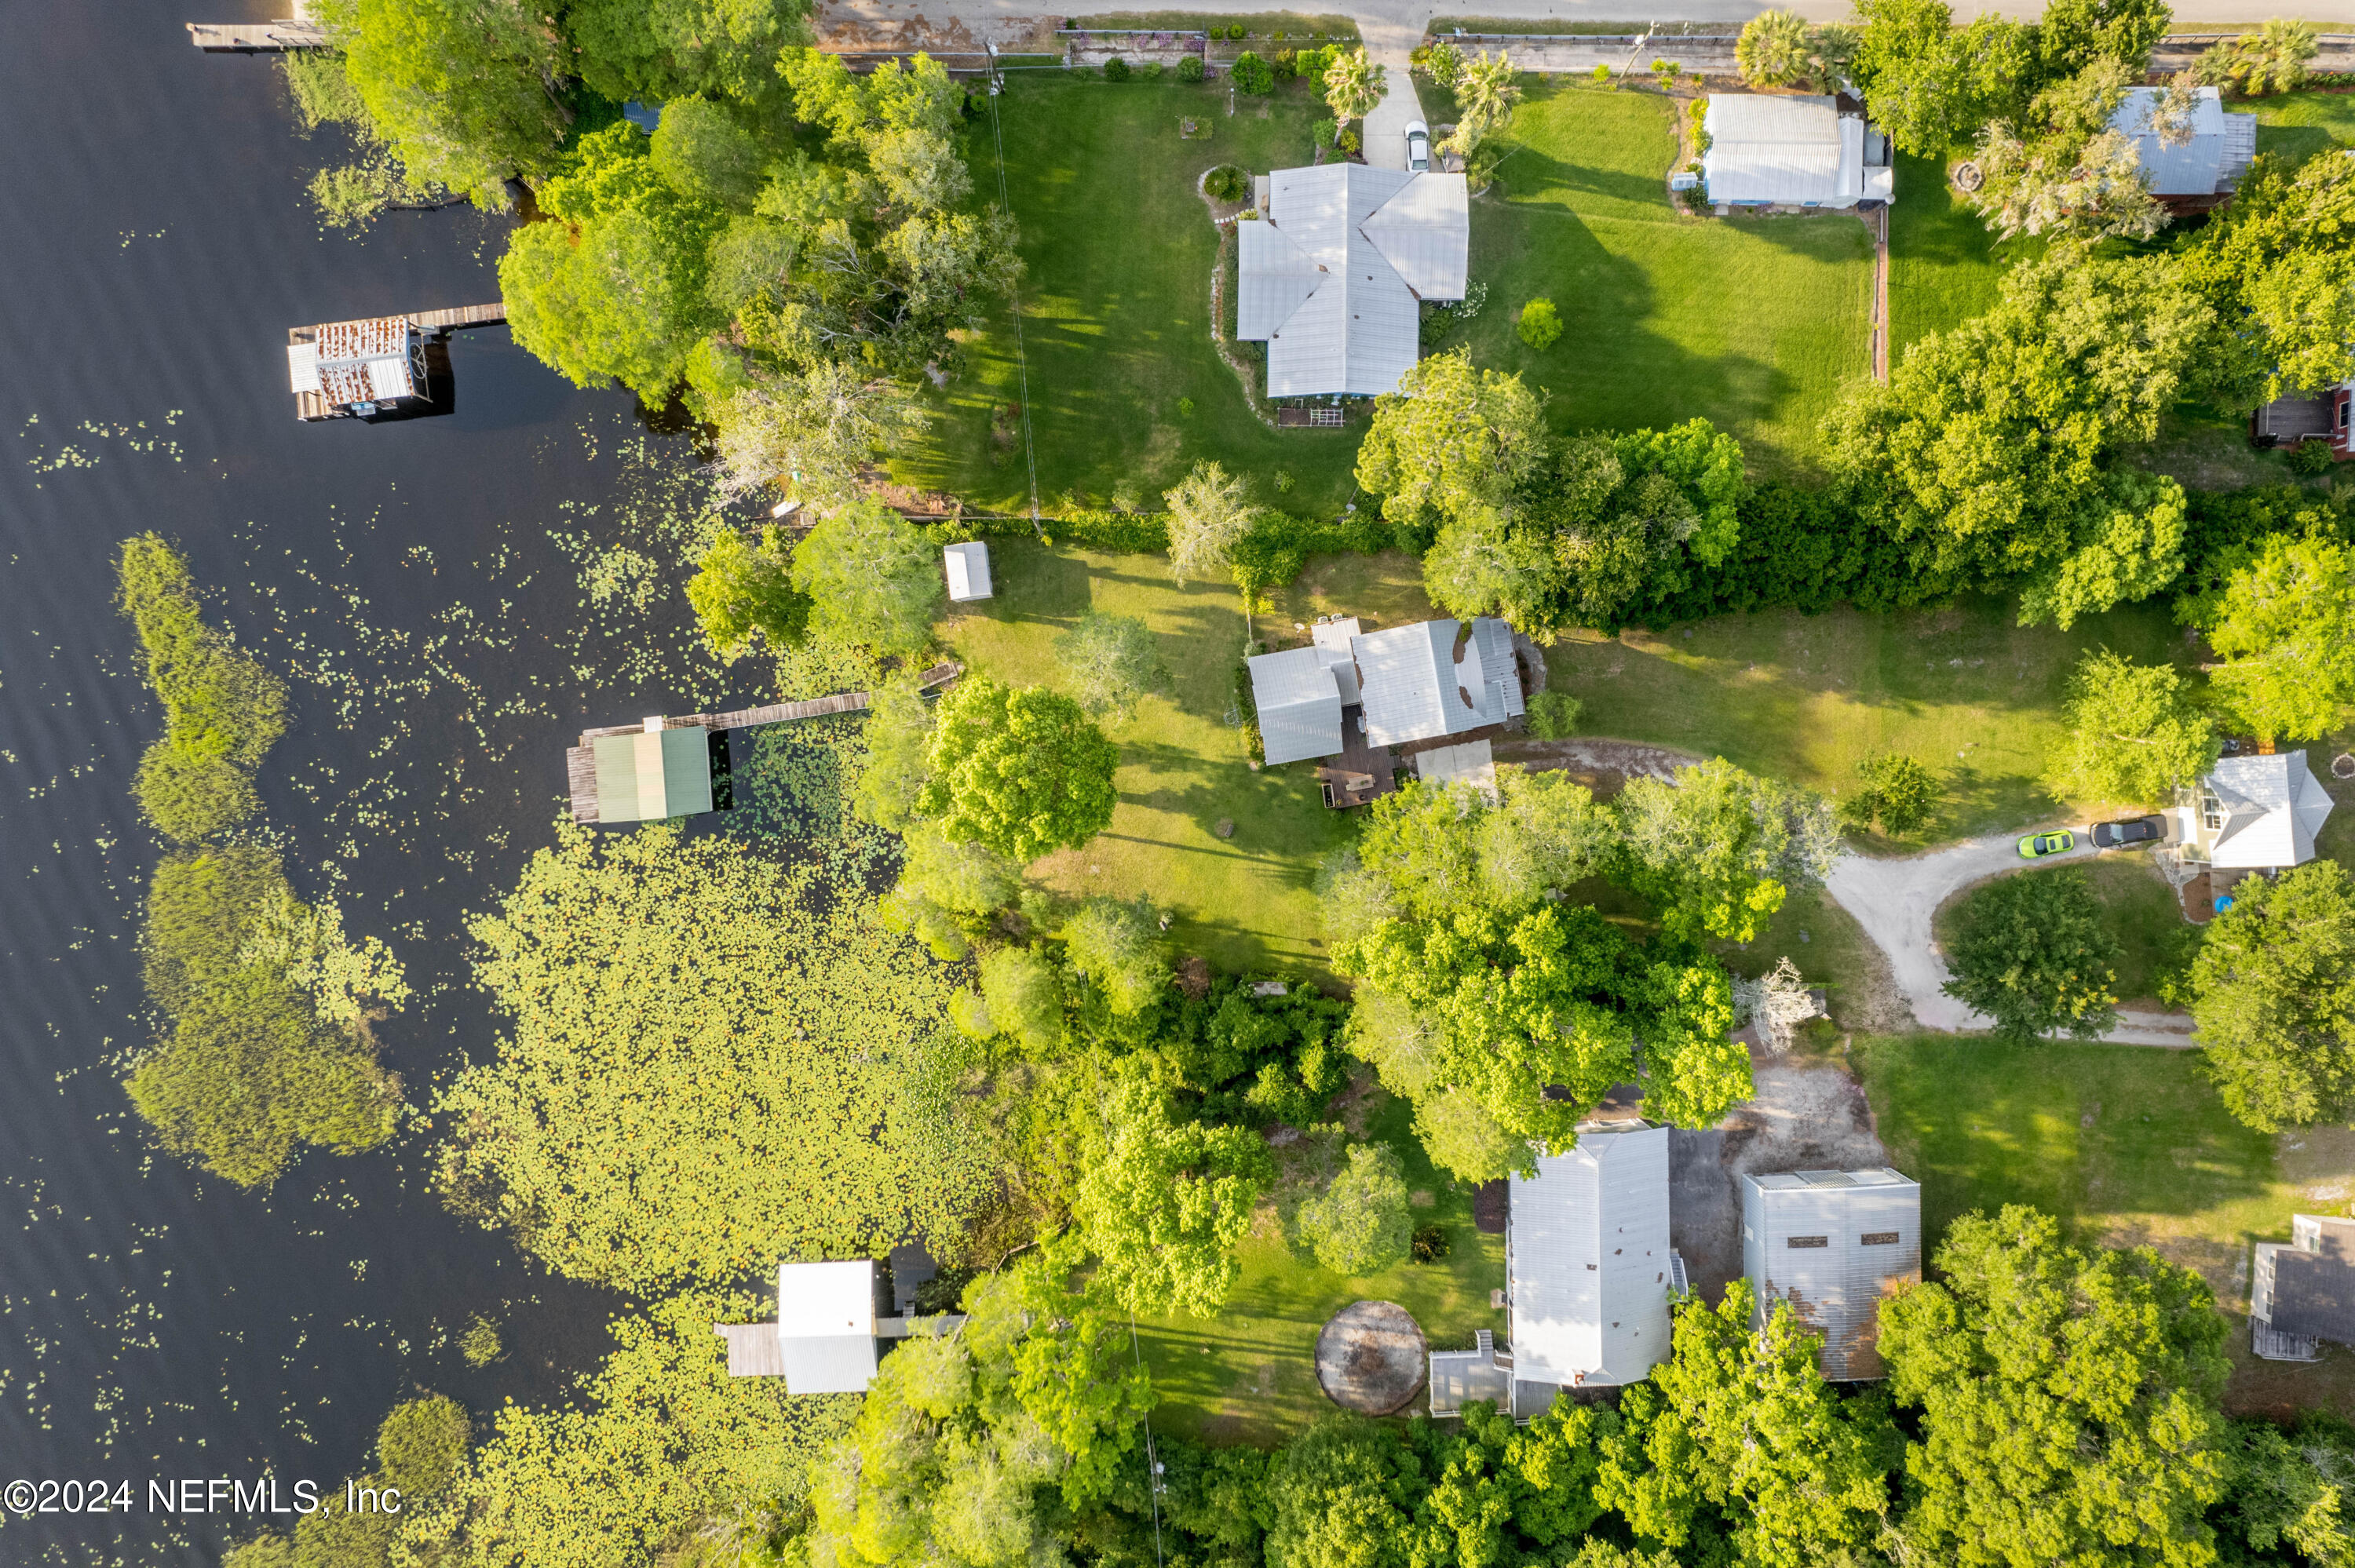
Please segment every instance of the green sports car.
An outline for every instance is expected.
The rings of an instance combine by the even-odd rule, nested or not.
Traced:
[[[2030,859],[2066,853],[2074,847],[2073,834],[2070,831],[2062,830],[2027,835],[2019,841],[2018,849],[2020,857]]]

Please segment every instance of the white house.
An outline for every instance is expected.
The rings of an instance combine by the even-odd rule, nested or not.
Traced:
[[[1858,113],[1841,113],[1835,97],[1720,93],[1710,96],[1703,123],[1710,143],[1701,158],[1703,182],[1710,202],[1722,206],[1779,206],[1849,209],[1863,202],[1884,204],[1893,201],[1893,172],[1887,139]]]
[[[2197,88],[2187,134],[2170,147],[2151,122],[2165,92],[2161,88],[2131,88],[2110,119],[2109,128],[2135,140],[2138,162],[2148,175],[2151,194],[2163,198],[2206,198],[2229,194],[2251,164],[2256,151],[2257,115],[2223,111],[2219,88]]]
[[[2222,758],[2177,808],[2180,853],[2186,862],[2224,870],[2275,870],[2295,866],[2315,857],[2315,838],[2333,808],[2333,801],[2300,751]]]
[[[1763,1327],[1775,1302],[1787,1302],[1799,1320],[1825,1337],[1818,1363],[1825,1378],[1838,1382],[1883,1376],[1877,1346],[1879,1305],[1898,1288],[1919,1282],[1921,1275],[1920,1185],[1891,1168],[1850,1171],[1814,1171],[1742,1176],[1743,1268],[1753,1290],[1753,1327]]]
[[[731,1376],[783,1376],[788,1395],[865,1392],[876,1374],[881,1342],[927,1331],[922,1325],[930,1323],[943,1332],[963,1324],[963,1317],[952,1314],[923,1319],[883,1315],[883,1283],[873,1260],[780,1264],[778,1273],[778,1317],[773,1322],[714,1325],[714,1332],[727,1342],[728,1371]]]
[[[1266,180],[1260,218],[1238,222],[1237,338],[1267,343],[1268,397],[1391,394],[1420,356],[1420,301],[1455,302],[1464,298],[1468,267],[1468,200],[1465,178],[1461,174],[1413,173],[1340,163],[1273,172]]]
[[[954,603],[989,599],[994,594],[986,544],[978,540],[944,546],[943,554],[949,599]]]
[[[1538,1158],[1536,1177],[1511,1176],[1507,1238],[1507,1293],[1514,1416],[1528,1419],[1550,1405],[1558,1388],[1625,1385],[1641,1380],[1670,1352],[1670,1293],[1685,1288],[1683,1266],[1669,1241],[1668,1129],[1638,1119],[1582,1124],[1572,1149]]]
[[[1270,765],[1338,755],[1349,747],[1344,735],[1353,726],[1370,747],[1454,735],[1501,723],[1526,711],[1508,625],[1494,618],[1476,618],[1468,628],[1452,618],[1363,633],[1354,617],[1318,622],[1308,647],[1254,656],[1248,661],[1266,761]]]

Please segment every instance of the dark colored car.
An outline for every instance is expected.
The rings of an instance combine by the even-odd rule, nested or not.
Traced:
[[[2162,817],[2154,815],[2130,821],[2096,824],[2093,830],[2093,842],[2096,848],[2116,848],[2159,842],[2165,839],[2165,822]]]

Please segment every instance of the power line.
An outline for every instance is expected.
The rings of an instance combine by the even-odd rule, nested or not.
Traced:
[[[1158,1460],[1151,1430],[1149,1410],[1142,1422],[1146,1442],[1148,1463],[1148,1486],[1156,1532],[1156,1565],[1161,1568],[1164,1563],[1158,1499],[1164,1486],[1162,1467]],[[1130,1314],[1133,1354],[1139,1372],[1144,1371],[1133,1310]]]

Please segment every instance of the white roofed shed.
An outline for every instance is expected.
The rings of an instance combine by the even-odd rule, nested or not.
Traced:
[[[985,542],[971,541],[944,546],[943,555],[949,598],[952,602],[965,602],[992,598],[993,589],[988,552]]]
[[[1897,1290],[1921,1278],[1920,1189],[1918,1183],[1890,1168],[1847,1171],[1821,1170],[1742,1176],[1743,1268],[1753,1290],[1753,1327],[1763,1327],[1775,1302],[1786,1300],[1800,1321],[1825,1337],[1818,1362],[1827,1380],[1844,1381],[1878,1378],[1884,1374],[1877,1348],[1879,1305]]]
[[[1719,93],[1710,95],[1703,123],[1710,143],[1702,156],[1703,182],[1712,203],[1744,206],[1772,205],[1847,209],[1866,199],[1884,203],[1893,200],[1893,179],[1885,140],[1859,116],[1840,114],[1834,97]]]
[[[1506,1254],[1516,1418],[1532,1415],[1550,1403],[1555,1387],[1626,1384],[1642,1379],[1670,1351],[1669,1293],[1681,1276],[1669,1243],[1668,1130],[1639,1122],[1580,1128],[1574,1148],[1538,1158],[1536,1177],[1511,1176]]]

